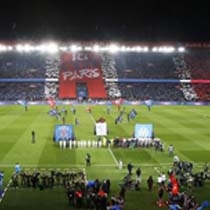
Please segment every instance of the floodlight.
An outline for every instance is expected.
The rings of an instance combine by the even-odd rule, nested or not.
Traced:
[[[116,45],[113,44],[108,47],[109,51],[109,52],[114,53],[118,52],[120,48]]]
[[[0,45],[0,51],[2,52],[3,51],[7,51],[7,47],[4,45]]]
[[[149,50],[148,46],[145,46],[143,49],[144,52],[148,52]]]
[[[120,49],[121,52],[125,52],[126,51],[126,47],[125,46],[121,46]]]
[[[142,47],[138,46],[136,47],[135,48],[136,53],[137,52],[141,52],[142,51]]]
[[[12,51],[13,49],[13,47],[11,46],[7,46],[7,50],[9,51]]]
[[[170,52],[170,53],[175,51],[175,48],[171,46],[169,47],[168,48],[168,52]]]
[[[70,47],[70,49],[72,52],[81,51],[82,49],[82,47],[74,44],[73,43]]]
[[[19,52],[23,52],[24,50],[24,49],[23,45],[18,44],[17,46],[16,44],[16,50]]]
[[[67,46],[61,46],[60,45],[59,50],[63,51],[67,51],[68,50]]]
[[[100,51],[100,46],[98,45],[94,45],[93,47],[93,51],[98,52]]]
[[[157,52],[158,50],[158,48],[157,47],[153,47],[152,50],[152,52]]]
[[[23,46],[23,51],[25,52],[29,52],[33,50],[33,47],[31,45],[27,44],[26,44],[24,45]]]
[[[84,47],[84,50],[87,51],[92,51],[93,50],[92,47],[88,46]]]
[[[48,43],[50,44],[46,45],[46,51],[50,53],[57,53],[58,52],[58,48],[57,44],[53,43]]]
[[[178,52],[184,52],[185,50],[185,48],[183,47],[179,47],[178,50]]]

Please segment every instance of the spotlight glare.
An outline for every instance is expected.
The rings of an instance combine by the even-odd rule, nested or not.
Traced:
[[[87,51],[92,51],[93,50],[92,47],[88,46],[84,47],[84,50]]]
[[[178,50],[178,52],[185,52],[185,48],[183,47],[179,47]]]
[[[60,45],[59,50],[63,51],[67,51],[69,49],[65,46],[61,46]]]
[[[53,43],[49,43],[46,47],[46,51],[50,53],[57,53],[58,52],[58,48],[57,44]]]
[[[93,48],[94,53],[95,52],[99,52],[100,50],[100,49],[99,45],[94,45]]]
[[[113,44],[108,47],[109,51],[109,52],[113,53],[117,53],[118,52],[120,48],[116,45]]]

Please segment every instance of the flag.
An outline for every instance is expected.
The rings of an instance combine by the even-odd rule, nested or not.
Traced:
[[[48,105],[52,108],[54,108],[56,104],[56,103],[55,99],[51,97],[52,98],[48,98],[47,101]]]
[[[120,98],[118,99],[116,99],[113,101],[112,102],[114,105],[119,106],[124,102],[124,99]]]
[[[106,136],[107,134],[107,126],[106,122],[97,122],[96,125],[96,135],[99,136]]]
[[[54,109],[51,110],[47,113],[51,116],[56,116],[57,115],[57,111]]]
[[[197,210],[203,210],[203,209],[208,207],[210,204],[210,202],[206,200],[203,202],[202,202],[201,206],[198,207]]]

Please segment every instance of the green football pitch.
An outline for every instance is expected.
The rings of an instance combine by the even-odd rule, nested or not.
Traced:
[[[127,172],[126,166],[130,161],[134,166],[134,174],[137,167],[141,167],[142,171],[142,182],[141,191],[127,190],[125,208],[127,210],[151,210],[159,209],[156,204],[157,198],[157,184],[155,184],[153,192],[148,192],[146,182],[149,175],[152,175],[156,183],[158,171],[167,172],[172,165],[173,158],[169,157],[167,149],[170,144],[174,145],[176,155],[182,160],[194,163],[194,170],[200,170],[205,162],[210,162],[210,110],[209,106],[153,106],[150,113],[145,106],[124,106],[126,113],[134,107],[138,114],[135,119],[128,122],[126,118],[120,123],[116,125],[114,122],[119,113],[116,107],[112,106],[110,114],[107,114],[106,106],[100,105],[91,105],[92,109],[92,114],[86,113],[87,104],[75,105],[76,111],[76,116],[80,122],[74,126],[75,116],[70,111],[70,105],[61,105],[57,107],[61,110],[64,106],[68,111],[66,119],[66,123],[73,124],[75,135],[78,140],[98,140],[94,133],[94,129],[95,121],[101,117],[105,118],[109,129],[108,137],[112,139],[116,137],[123,138],[130,138],[134,131],[134,127],[136,123],[153,123],[155,136],[161,139],[165,146],[165,152],[156,152],[153,148],[116,148],[112,147],[108,148],[72,148],[60,149],[59,145],[55,144],[53,140],[54,126],[63,122],[47,114],[50,109],[47,105],[33,105],[29,106],[26,112],[22,106],[14,105],[0,106],[0,170],[4,171],[4,187],[7,189],[0,203],[0,210],[42,210],[46,209],[57,210],[61,210],[72,209],[68,203],[64,188],[55,187],[52,189],[46,189],[42,191],[29,188],[22,188],[14,189],[8,186],[14,171],[15,162],[19,162],[23,170],[32,171],[36,169],[41,171],[60,170],[64,171],[73,170],[85,170],[88,180],[93,180],[97,178],[101,181],[108,178],[111,180],[111,196],[117,196],[120,188],[119,185]],[[202,188],[193,188],[193,194],[199,202],[210,199],[209,194],[210,184],[208,180]],[[85,156],[88,151],[91,155],[92,164],[89,168],[85,166]],[[36,132],[36,143],[32,145],[31,134],[32,129]],[[117,161],[122,159],[125,167],[121,170],[118,170]]]

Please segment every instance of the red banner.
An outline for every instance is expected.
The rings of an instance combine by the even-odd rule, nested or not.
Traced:
[[[91,52],[77,52],[75,53],[63,53],[61,56],[61,64],[59,86],[59,97],[62,98],[77,98],[76,87],[77,83],[86,83],[88,90],[88,97],[91,98],[107,98],[107,96],[106,91],[104,86],[104,82],[101,69],[101,60],[99,56]]]
[[[101,73],[99,69],[97,68],[88,68],[90,69],[86,69],[72,70],[64,71],[61,73],[61,77],[63,77],[59,79],[62,79],[64,81],[71,80],[69,81],[74,80],[84,80],[88,79],[99,78],[101,77],[100,73]]]

